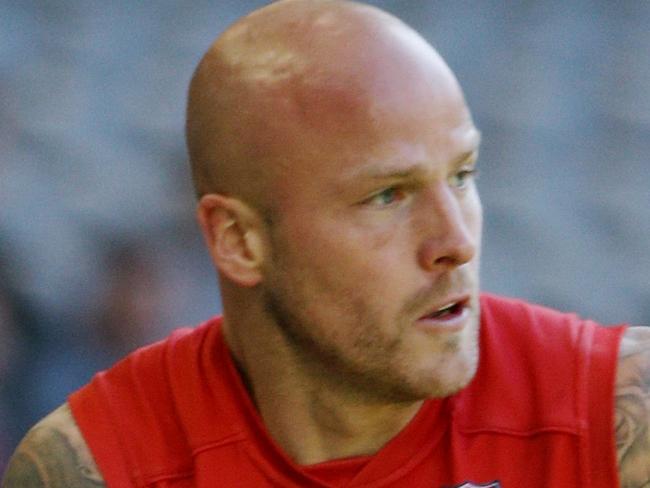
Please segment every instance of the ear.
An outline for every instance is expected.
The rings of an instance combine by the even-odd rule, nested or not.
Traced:
[[[262,221],[254,210],[240,200],[218,194],[206,194],[200,199],[197,209],[197,218],[213,261],[220,272],[232,281],[241,286],[252,287],[258,284],[262,278],[261,267],[263,260]]]

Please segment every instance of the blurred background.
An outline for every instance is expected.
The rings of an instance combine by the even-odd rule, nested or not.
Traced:
[[[180,325],[193,325],[220,311],[215,275],[194,221],[194,203],[183,139],[185,91],[195,65],[213,38],[238,17],[268,2],[248,0],[176,1],[25,0],[0,2],[0,472],[8,454],[30,424],[66,399],[66,395],[133,348],[161,337]],[[438,47],[461,81],[483,137],[479,183],[486,210],[482,281],[485,290],[521,297],[610,323],[650,323],[650,2],[593,0],[552,1],[387,0],[370,2],[398,15]]]

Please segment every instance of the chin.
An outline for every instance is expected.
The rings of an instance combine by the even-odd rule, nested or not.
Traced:
[[[460,369],[455,371],[453,375],[440,374],[440,371],[432,372],[429,370],[425,377],[420,376],[417,378],[403,378],[401,382],[395,382],[392,387],[383,387],[383,397],[394,403],[410,403],[430,399],[449,397],[459,392],[469,385],[476,373],[476,366],[475,362],[469,362]],[[459,367],[462,365],[456,363]]]
[[[467,373],[464,377],[460,378],[456,378],[448,383],[443,385],[440,385],[431,392],[428,398],[442,398],[454,395],[461,391],[469,385],[475,375],[475,369],[471,370],[473,371]]]
[[[438,367],[431,371],[425,381],[422,382],[421,398],[442,398],[454,395],[469,385],[476,373],[478,362],[478,354],[474,354],[468,355],[466,354],[461,357],[451,358],[443,362],[439,362]]]

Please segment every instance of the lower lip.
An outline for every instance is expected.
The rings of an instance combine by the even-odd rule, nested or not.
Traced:
[[[417,328],[427,332],[440,333],[446,333],[459,332],[466,326],[470,313],[470,308],[467,306],[463,306],[459,312],[438,318],[422,318],[417,320],[416,323]]]

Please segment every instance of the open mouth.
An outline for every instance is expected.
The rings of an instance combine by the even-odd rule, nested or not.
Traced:
[[[425,316],[421,317],[421,319],[435,319],[437,320],[454,318],[460,316],[465,308],[468,300],[462,300],[448,304],[429,314]]]

